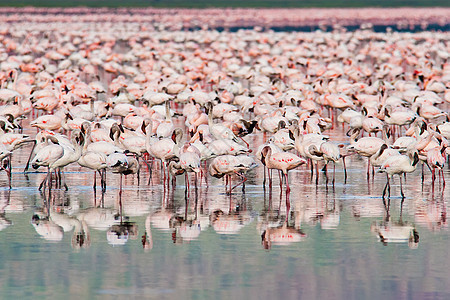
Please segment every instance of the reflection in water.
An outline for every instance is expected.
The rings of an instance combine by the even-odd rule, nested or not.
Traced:
[[[419,235],[414,225],[402,220],[403,208],[404,203],[403,198],[400,205],[400,212],[398,221],[393,221],[390,212],[390,200],[389,198],[386,208],[386,216],[384,220],[374,222],[371,227],[371,231],[375,233],[383,244],[386,245],[389,243],[406,243],[407,241],[409,247],[414,249],[418,247],[419,239]]]
[[[421,186],[420,173],[409,175],[404,187],[408,197],[402,203],[400,198],[385,199],[385,204],[381,196],[385,178],[376,174],[374,179],[368,183],[360,170],[365,162],[356,157],[347,157],[348,184],[343,184],[343,168],[337,168],[335,188],[326,187],[326,178],[320,173],[318,186],[311,180],[307,167],[290,171],[291,189],[287,204],[285,191],[279,188],[278,176],[274,176],[272,189],[262,187],[263,175],[261,166],[249,172],[245,191],[235,189],[231,195],[225,194],[224,179],[208,178],[208,186],[201,184],[187,193],[183,178],[178,178],[176,185],[166,192],[160,184],[142,185],[149,173],[144,169],[141,175],[141,185],[137,187],[136,176],[124,177],[122,198],[119,197],[119,186],[108,186],[106,193],[92,193],[90,174],[81,172],[77,167],[67,169],[66,176],[71,183],[69,192],[54,188],[50,197],[37,191],[30,182],[43,180],[44,173],[30,173],[26,177],[13,171],[15,180],[19,186],[9,191],[0,188],[0,250],[6,266],[1,271],[6,279],[13,269],[22,274],[10,275],[24,286],[36,285],[50,287],[57,278],[53,277],[42,283],[24,282],[19,278],[28,278],[28,265],[37,260],[44,265],[51,259],[55,274],[72,269],[66,276],[72,280],[75,275],[88,274],[85,281],[79,281],[80,288],[95,287],[80,298],[92,298],[99,290],[122,291],[138,296],[149,285],[160,288],[172,296],[194,299],[215,297],[204,290],[204,284],[224,293],[219,298],[233,298],[232,286],[247,287],[263,298],[275,287],[266,282],[274,282],[287,289],[295,287],[309,298],[331,297],[319,283],[323,281],[332,282],[337,274],[361,274],[361,278],[350,276],[350,285],[339,282],[329,288],[341,294],[336,298],[357,298],[352,292],[357,284],[365,293],[363,298],[382,298],[385,294],[372,292],[366,284],[372,273],[383,274],[389,269],[394,290],[400,290],[408,283],[413,291],[421,285],[415,274],[426,274],[428,284],[441,291],[446,291],[447,287],[439,283],[447,279],[446,259],[441,256],[450,244],[446,214],[447,204],[445,190],[427,185]],[[19,245],[26,253],[14,252],[12,245]],[[119,183],[119,175],[112,174],[108,180]],[[393,191],[400,188],[397,180],[390,185]],[[159,172],[153,172],[153,182],[159,182]],[[141,285],[141,292],[129,288],[136,284]],[[381,278],[373,278],[379,287],[383,285]],[[411,270],[407,275],[392,268]],[[404,251],[406,245],[417,250]],[[119,282],[128,288],[117,288]],[[278,295],[288,295],[283,291],[278,291]],[[190,292],[186,296],[181,290]],[[110,264],[111,260],[120,264]]]
[[[5,209],[10,203],[10,191],[8,190],[4,190],[3,192],[3,196],[0,200],[0,231],[1,231],[12,225],[12,222],[8,219],[6,217],[5,213]]]
[[[250,215],[245,211],[231,211],[227,214],[221,210],[217,210],[212,213],[210,217],[211,225],[217,234],[238,234],[241,229],[245,226],[251,223],[252,219]]]
[[[126,221],[124,222],[120,222],[120,224],[115,224],[110,227],[107,232],[107,239],[109,244],[112,245],[123,245],[130,239],[137,239],[138,235],[137,225],[136,224],[131,222]]]
[[[282,196],[280,192],[280,201],[279,199],[280,206],[277,210],[273,210],[272,193],[271,189],[269,189],[269,202],[265,201],[268,205],[260,218],[258,228],[261,234],[262,243],[263,249],[271,249],[272,245],[288,245],[288,244],[302,241],[307,236],[300,229],[300,221],[298,218],[294,218],[294,224],[288,226],[289,218],[289,207],[286,208],[286,213],[285,217],[280,214],[281,210]]]
[[[275,227],[267,226],[261,235],[262,241],[262,246],[266,249],[270,249],[272,246],[272,244],[277,245],[288,245],[288,244],[302,241],[306,236],[300,229],[295,228],[295,226],[288,226],[286,221],[281,226]]]
[[[38,234],[43,238],[50,241],[59,241],[63,240],[64,232],[63,228],[52,221],[45,215],[38,212],[35,215],[34,213],[31,223]]]

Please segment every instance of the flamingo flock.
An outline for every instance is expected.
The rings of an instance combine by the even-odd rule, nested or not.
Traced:
[[[367,178],[379,172],[388,175],[382,197],[390,197],[390,185],[394,174],[400,177],[401,197],[405,198],[401,179],[421,165],[425,177],[425,166],[430,170],[433,189],[437,180],[445,189],[445,171],[449,152],[450,118],[446,105],[450,100],[450,70],[447,32],[378,33],[366,28],[350,32],[340,29],[329,32],[279,32],[255,30],[221,31],[204,29],[193,31],[167,30],[163,28],[148,29],[136,22],[130,22],[125,31],[123,23],[93,24],[86,22],[62,22],[60,27],[41,21],[33,22],[25,29],[13,22],[5,23],[0,34],[0,150],[1,168],[6,171],[10,188],[14,187],[14,152],[27,150],[26,144],[33,144],[24,172],[46,167],[47,175],[38,188],[42,190],[69,189],[70,183],[65,181],[64,168],[75,165],[94,171],[93,189],[97,189],[97,172],[100,178],[102,192],[112,185],[107,172],[120,174],[120,193],[124,176],[136,176],[138,185],[160,184],[165,191],[176,188],[176,176],[184,174],[187,191],[193,174],[195,187],[210,184],[208,177],[224,178],[225,193],[231,195],[236,187],[242,185],[245,191],[246,174],[260,165],[268,176],[267,186],[272,190],[273,170],[278,171],[280,187],[285,186],[287,206],[293,183],[289,184],[288,171],[301,167],[311,172],[311,182],[320,183],[320,166],[324,172],[325,184],[329,184],[327,165],[333,163],[331,186],[335,186],[336,164],[343,162],[346,182],[345,158],[352,155],[367,157]],[[341,127],[348,137],[344,140],[332,134]],[[161,182],[155,182],[151,175],[161,171]],[[233,187],[233,178],[240,178]]]

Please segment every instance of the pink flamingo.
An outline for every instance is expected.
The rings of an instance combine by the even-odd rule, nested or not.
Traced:
[[[262,158],[261,159],[262,163],[269,169],[276,169],[282,171],[284,176],[286,180],[286,193],[289,194],[290,190],[288,179],[288,171],[297,167],[307,162],[306,160],[294,154],[286,152],[272,153],[272,149],[270,146],[266,146],[262,149],[261,154]]]

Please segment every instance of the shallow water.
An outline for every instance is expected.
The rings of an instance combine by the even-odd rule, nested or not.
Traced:
[[[450,295],[449,273],[450,259],[447,250],[450,244],[446,215],[447,205],[447,191],[437,184],[433,191],[427,169],[424,185],[421,184],[420,168],[408,176],[404,188],[406,199],[401,202],[398,177],[393,184],[391,200],[383,202],[381,197],[385,182],[384,174],[377,174],[368,181],[365,172],[366,161],[355,156],[348,158],[348,179],[345,185],[342,164],[337,165],[335,187],[325,185],[324,175],[321,171],[318,185],[310,177],[309,169],[304,166],[290,172],[290,210],[286,217],[286,197],[284,191],[281,196],[277,176],[275,172],[272,192],[262,189],[263,171],[261,166],[249,172],[244,192],[240,186],[230,196],[225,195],[224,180],[208,178],[208,187],[203,180],[196,191],[192,184],[190,194],[186,197],[184,179],[180,176],[175,187],[164,193],[157,164],[153,165],[152,185],[147,186],[148,170],[143,169],[139,187],[136,177],[125,178],[122,198],[119,198],[118,175],[108,173],[108,188],[104,195],[92,189],[93,173],[72,165],[66,172],[68,191],[53,188],[51,196],[36,189],[46,173],[21,173],[30,149],[25,147],[13,154],[13,189],[8,191],[6,173],[0,173],[0,229],[0,298],[118,298],[244,299],[278,298],[293,299],[448,299]],[[332,139],[344,141],[344,133],[336,129]],[[261,136],[253,136],[248,141],[258,144]]]

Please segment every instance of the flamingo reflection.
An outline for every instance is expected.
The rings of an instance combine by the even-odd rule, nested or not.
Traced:
[[[414,225],[402,219],[403,205],[403,201],[401,201],[399,220],[397,221],[393,221],[390,215],[390,205],[386,206],[386,216],[384,220],[378,221],[373,222],[371,226],[371,231],[376,234],[379,239],[384,245],[388,245],[388,243],[407,243],[410,248],[414,249],[418,247],[419,239],[419,235]]]

